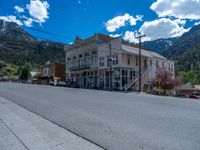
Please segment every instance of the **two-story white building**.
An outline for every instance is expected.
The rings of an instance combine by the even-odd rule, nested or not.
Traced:
[[[138,90],[139,68],[139,48],[136,46],[127,42],[123,41],[121,37],[116,38],[112,38],[108,36],[101,34],[97,34],[85,39],[81,39],[77,37],[74,43],[65,47],[66,55],[66,79],[69,81],[73,81],[78,83],[80,87],[87,88],[91,88],[108,89],[112,87],[112,89],[117,90],[125,91],[130,90]],[[174,74],[174,62],[167,59],[159,54],[142,48],[141,51],[142,59],[141,57],[142,75],[142,85],[148,82],[148,80],[153,78],[156,74],[158,67],[165,68],[169,70]]]

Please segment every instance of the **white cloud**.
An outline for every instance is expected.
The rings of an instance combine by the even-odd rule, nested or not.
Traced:
[[[126,31],[124,36],[124,40],[127,41],[131,42],[132,43],[138,43],[138,39],[134,38],[139,35],[137,33],[137,32],[130,31]]]
[[[186,29],[182,26],[180,26],[177,22],[177,20],[173,20],[175,21],[166,18],[162,18],[153,21],[147,22],[144,23],[139,30],[139,32],[147,35],[147,37],[143,39],[146,40],[154,40],[162,38],[168,38],[181,36],[184,33],[189,31],[190,29],[191,28]]]
[[[11,16],[13,15],[9,16],[0,16],[0,20],[3,20],[7,22],[14,22],[20,26],[24,25],[23,24],[21,21],[16,18],[16,16]]]
[[[20,17],[19,15],[20,20],[15,16],[12,15],[8,16],[0,16],[0,19],[4,20],[8,22],[14,22],[21,26],[24,25],[28,27],[31,27],[34,21],[40,24],[45,23],[48,18],[49,18],[48,13],[49,5],[47,1],[35,0],[30,0],[30,3],[26,5],[26,9],[28,10],[29,14],[28,16],[24,15],[25,9],[21,7],[16,5],[14,8],[18,14],[19,13],[20,13]]]
[[[195,25],[196,27],[196,25],[200,25],[200,22],[196,22]]]
[[[28,19],[24,21],[24,25],[28,27],[31,27],[33,23],[34,20],[32,18],[28,18]]]
[[[115,38],[122,36],[119,34],[111,34],[108,36]]]
[[[46,20],[50,17],[48,15],[48,11],[49,5],[47,1],[41,2],[43,1],[37,0],[31,0],[29,5],[28,3],[26,6],[26,7],[29,11],[30,16],[33,17],[34,21],[39,23],[43,23],[47,21]]]
[[[24,15],[23,15],[19,17],[22,19],[26,19],[27,20],[29,18]]]
[[[126,25],[126,23],[128,23],[132,26],[135,26],[136,25],[138,21],[142,21],[142,17],[144,16],[139,16],[138,14],[135,18],[127,13],[122,16],[118,16],[110,20],[109,20],[105,23],[107,31],[110,32],[114,32],[118,29]]]
[[[23,8],[16,5],[14,8],[18,13],[24,13],[24,9]]]
[[[138,14],[135,18],[132,16],[130,16],[129,21],[131,26],[135,26],[136,25],[138,21],[142,21],[143,16],[139,15]]]
[[[181,19],[199,20],[200,18],[200,0],[155,0],[157,1],[153,3],[150,8],[157,13],[159,17],[165,17],[169,16]]]

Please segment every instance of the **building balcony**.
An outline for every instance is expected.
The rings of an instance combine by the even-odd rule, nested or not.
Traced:
[[[85,65],[73,66],[68,68],[72,71],[82,70],[86,69],[90,69],[91,65],[89,64],[83,64]]]

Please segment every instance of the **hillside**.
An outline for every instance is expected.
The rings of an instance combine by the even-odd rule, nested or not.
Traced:
[[[45,62],[49,61],[53,63],[55,62],[59,62],[64,63],[65,61],[64,44],[60,43],[45,41],[39,41],[34,37],[29,34],[20,27],[15,23],[11,23],[3,21],[0,20],[0,60],[2,60],[7,63],[12,63],[18,65],[19,65],[23,64],[27,62],[36,64],[40,65],[45,63]]]
[[[180,71],[187,71],[191,70],[195,72],[200,73],[200,41],[199,43],[193,46],[193,47],[189,49],[177,58],[177,70]]]
[[[177,72],[182,71],[186,71],[186,72],[191,70],[197,73],[198,74],[200,74],[200,25],[196,25],[198,26],[195,26],[188,32],[184,34],[180,37],[178,38],[164,39],[160,39],[153,41],[144,42],[143,45],[143,47],[159,53],[170,59],[172,59],[176,61],[176,70]]]
[[[142,45],[143,47],[155,52],[161,53],[166,50],[174,44],[178,39],[179,38],[170,38],[168,39],[160,39],[152,41],[147,41],[142,43]]]
[[[200,25],[196,26],[194,26],[190,31],[184,34],[176,41],[175,42],[172,46],[160,53],[163,55],[169,58],[176,59],[178,59],[183,54],[188,51],[190,51],[190,49],[194,49],[194,47],[198,45],[200,41]]]
[[[7,63],[12,63],[18,65],[23,64],[27,62],[39,65],[41,65],[48,61],[53,62],[51,63],[57,62],[64,63],[65,59],[64,44],[60,43],[45,41],[39,41],[34,37],[29,34],[19,26],[15,23],[11,23],[0,20],[0,61],[3,61]],[[197,65],[200,61],[200,25],[194,27],[188,32],[184,34],[178,38],[165,39],[161,39],[153,41],[150,41],[142,43],[142,46],[153,51],[155,51],[169,58],[177,61],[177,71],[187,71],[192,69],[197,70],[199,66]]]
[[[20,26],[13,22],[7,22],[3,20],[0,20],[0,36],[3,36],[12,37],[18,40],[26,41],[30,41],[33,42],[38,40],[32,36],[22,29]]]

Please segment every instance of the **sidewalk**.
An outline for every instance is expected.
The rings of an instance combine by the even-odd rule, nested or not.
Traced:
[[[54,124],[44,119],[9,101],[5,99],[0,97],[0,150],[103,150],[95,145],[89,142]]]

